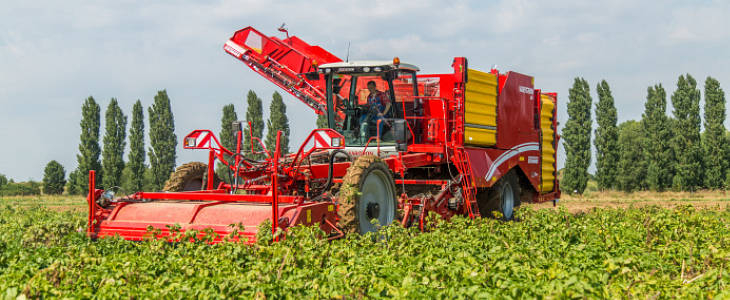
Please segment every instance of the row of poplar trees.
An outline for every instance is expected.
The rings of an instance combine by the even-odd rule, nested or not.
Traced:
[[[269,118],[264,126],[262,101],[255,92],[250,90],[247,94],[247,107],[242,134],[242,147],[241,151],[248,159],[259,160],[266,158],[264,150],[258,142],[254,141],[253,148],[251,144],[251,136],[257,138],[263,142],[265,147],[273,157],[276,146],[277,131],[283,132],[280,139],[279,148],[281,154],[286,154],[290,152],[289,143],[290,128],[286,110],[286,106],[281,96],[278,92],[274,92],[271,100]],[[228,149],[236,151],[237,137],[232,129],[233,122],[238,121],[238,116],[235,109],[235,105],[232,103],[223,107],[221,122],[221,129],[218,136],[223,146]],[[227,182],[232,182],[232,174],[229,170],[223,163],[219,162],[216,167],[216,172],[221,179]],[[226,155],[226,159],[232,166],[233,158]],[[263,134],[265,126],[267,130],[264,138]],[[252,124],[250,128],[248,124]]]
[[[165,89],[155,95],[153,105],[148,108],[150,148],[145,151],[143,108],[140,99],[132,106],[132,118],[129,130],[129,151],[126,163],[123,158],[127,140],[127,118],[116,99],[112,98],[107,107],[105,114],[105,128],[103,140],[103,150],[100,146],[100,107],[93,97],[86,98],[82,107],[81,129],[77,169],[70,173],[65,187],[69,194],[82,194],[88,190],[89,170],[96,170],[97,185],[104,188],[122,187],[127,192],[137,191],[147,188],[160,190],[175,167],[177,138],[174,132],[174,119],[169,98]],[[146,156],[149,156],[149,167],[145,164]]]
[[[597,126],[594,132],[594,143],[596,151],[596,168],[595,179],[599,190],[615,189],[629,192],[639,190],[662,191],[666,190],[693,191],[700,189],[722,189],[730,187],[730,135],[724,127],[726,113],[724,93],[716,79],[709,77],[704,82],[704,125],[700,115],[700,102],[702,94],[695,80],[690,74],[679,76],[676,89],[671,96],[672,116],[667,115],[667,93],[661,84],[648,87],[642,120],[630,120],[617,125],[617,112],[608,83],[604,80],[597,85],[598,102],[595,107]],[[566,153],[566,160],[561,187],[564,192],[583,194],[591,176],[588,171],[591,160],[592,101],[588,82],[582,78],[576,78],[569,92],[568,120],[562,132],[562,136]]]
[[[106,110],[105,119],[105,134],[103,138],[103,150],[99,143],[100,135],[100,107],[92,96],[87,98],[82,107],[81,130],[77,169],[70,173],[67,182],[64,178],[64,169],[58,162],[52,161],[46,166],[43,183],[45,193],[62,193],[64,183],[69,194],[81,194],[88,190],[88,170],[96,170],[97,185],[104,188],[121,187],[127,192],[146,190],[160,190],[175,168],[177,138],[174,132],[174,119],[169,98],[166,91],[162,90],[155,95],[153,105],[148,108],[150,148],[145,151],[143,107],[139,100],[133,105],[131,125],[129,131],[129,151],[126,163],[123,158],[126,145],[126,130],[127,120],[116,99],[112,98]],[[265,147],[271,151],[275,148],[277,131],[282,131],[280,142],[280,151],[285,154],[289,152],[289,136],[290,132],[286,110],[281,94],[275,91],[270,107],[270,117],[266,124],[268,130],[266,136],[262,137],[264,127],[262,101],[253,91],[248,91],[247,98],[246,124],[251,123],[253,127],[253,136],[263,140]],[[238,120],[233,103],[223,107],[222,126],[219,137],[224,147],[235,150],[236,138],[231,129],[232,123]],[[262,159],[266,156],[263,152],[263,148],[254,142],[254,153],[250,152],[249,125],[245,126],[242,151],[249,159]],[[230,180],[230,173],[220,163],[217,172],[223,180]],[[146,153],[149,157],[149,167],[145,162]]]
[[[160,190],[175,168],[177,138],[174,132],[174,119],[169,98],[166,91],[162,90],[155,95],[153,105],[148,108],[150,148],[145,151],[143,106],[139,100],[132,107],[132,118],[128,137],[130,149],[126,163],[123,158],[126,145],[126,133],[127,119],[116,99],[112,98],[106,109],[103,148],[99,145],[100,135],[100,107],[92,96],[87,98],[82,107],[81,130],[77,169],[70,173],[66,182],[63,166],[53,160],[46,166],[43,183],[45,194],[55,194],[63,192],[64,183],[69,194],[81,194],[88,190],[88,170],[96,170],[97,185],[104,188],[122,187],[125,192],[131,192],[143,190]],[[262,136],[264,127],[262,101],[253,91],[248,91],[247,99],[246,125],[250,122],[253,126],[253,136],[262,139],[266,148],[271,151],[275,148],[277,131],[281,130],[280,151],[285,154],[289,152],[289,136],[290,132],[286,110],[281,94],[275,91],[270,107],[270,117],[266,124],[268,130],[266,136]],[[233,103],[223,107],[222,125],[219,137],[224,147],[235,150],[236,138],[231,129],[232,123],[238,120]],[[249,159],[262,159],[266,156],[258,144],[254,143],[254,153],[250,152],[249,125],[245,126],[242,151]],[[220,178],[230,180],[230,174],[220,162],[217,170]],[[149,167],[145,161],[145,155],[149,156]]]

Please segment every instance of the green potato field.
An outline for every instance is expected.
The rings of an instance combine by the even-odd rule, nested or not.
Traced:
[[[451,298],[479,299],[552,298],[558,299],[609,298],[655,299],[672,298],[730,298],[730,208],[697,209],[690,205],[663,208],[656,206],[598,209],[575,213],[562,209],[536,209],[524,207],[518,211],[518,221],[504,222],[491,219],[453,219],[450,223],[438,222],[428,234],[395,226],[385,228],[379,238],[354,236],[330,242],[317,238],[318,232],[309,228],[296,228],[284,242],[249,246],[231,243],[209,245],[204,242],[169,243],[161,241],[130,242],[119,239],[90,240],[84,233],[86,218],[83,199],[63,197],[5,198],[0,203],[0,295],[6,299],[39,298],[258,298],[323,299],[396,298],[400,299]]]

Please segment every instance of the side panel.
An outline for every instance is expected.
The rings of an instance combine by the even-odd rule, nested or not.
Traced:
[[[553,98],[549,95],[543,93],[541,96],[540,123],[541,137],[541,172],[540,191],[541,193],[553,191],[554,190],[556,153],[554,145],[554,139],[555,132],[553,128],[553,113],[555,106]]]
[[[522,144],[506,150],[490,148],[486,149],[472,148],[467,148],[473,176],[476,186],[481,188],[493,186],[497,181],[514,167],[519,167],[528,178],[532,186],[537,189],[539,182],[539,167],[538,158],[540,154],[539,144],[535,142]]]
[[[500,81],[505,80],[499,93],[498,100],[498,117],[497,124],[498,137],[496,147],[502,149],[510,149],[518,145],[531,142],[535,143],[539,142],[539,131],[535,125],[535,99],[533,85],[533,78],[529,76],[514,72],[509,72],[504,75],[500,75]]]
[[[498,83],[496,75],[471,69],[467,69],[467,82],[465,86],[465,139],[464,143],[467,145],[487,147],[496,145],[497,136],[497,87]]]

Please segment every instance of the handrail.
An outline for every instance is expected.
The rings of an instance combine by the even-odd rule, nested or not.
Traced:
[[[403,115],[405,120],[416,120],[433,119],[437,120],[442,121],[444,138],[443,140],[446,141],[448,140],[446,136],[447,134],[447,128],[446,103],[448,99],[438,96],[410,96],[409,99],[413,99],[414,104],[416,99],[420,99],[430,101],[436,100],[441,102],[442,106],[443,117],[441,118],[432,117],[416,116],[407,116],[405,109],[405,101],[403,101]],[[412,142],[415,143],[415,135],[409,123],[407,121],[406,124],[412,137]]]
[[[319,128],[310,132],[310,133],[301,145],[298,150],[291,163],[292,167],[296,166],[298,168],[302,161],[309,155],[314,151],[318,149],[343,149],[346,142],[343,135],[336,131],[332,129],[328,128]],[[330,137],[332,137],[331,133],[342,140],[339,147],[333,147],[330,144],[329,147],[317,147],[315,139],[315,145],[310,150],[303,154],[302,153],[306,145],[308,145],[310,141],[314,136],[317,132],[327,132]]]
[[[363,150],[360,155],[364,155],[370,143],[373,139],[376,139],[377,147],[377,151],[376,149],[377,156],[380,156],[380,124],[382,120],[378,119],[376,124],[377,128],[376,132],[376,136],[372,137],[369,138],[365,145]]]
[[[272,203],[272,233],[274,240],[278,242],[277,228],[279,227],[278,216],[278,162],[280,155],[280,141],[282,132],[278,129],[276,140],[276,148],[274,154],[272,176],[272,196],[273,194]]]
[[[252,132],[253,128],[252,123],[250,120],[248,123],[250,140],[251,152],[254,155],[262,153],[266,154],[268,158],[272,158],[270,153],[263,143],[258,137],[254,137]],[[253,143],[254,139],[259,143],[259,146],[264,150],[262,151],[256,152],[254,149]]]

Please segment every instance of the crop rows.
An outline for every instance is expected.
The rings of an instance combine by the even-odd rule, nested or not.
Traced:
[[[249,246],[240,244],[168,243],[160,241],[130,242],[117,239],[90,240],[84,235],[85,215],[82,211],[59,212],[38,206],[19,205],[5,200],[0,205],[0,294],[7,298],[26,297],[184,298],[195,297],[292,298],[385,297],[408,298],[535,298],[609,298],[730,297],[730,209],[696,210],[689,205],[668,209],[656,207],[602,210],[573,214],[564,211],[523,209],[518,211],[519,222],[503,222],[491,219],[472,220],[457,218],[448,223],[440,223],[428,234],[398,227],[385,228],[380,238],[355,236],[331,242],[317,238],[318,232],[308,228],[297,228],[284,242]]]

